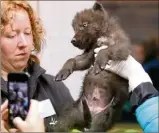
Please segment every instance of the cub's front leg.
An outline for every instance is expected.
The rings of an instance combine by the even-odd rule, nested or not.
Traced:
[[[126,60],[128,56],[130,53],[130,48],[129,41],[125,40],[116,41],[111,40],[110,42],[105,41],[101,43],[101,39],[98,45],[99,46],[100,46],[104,45],[108,47],[105,49],[100,50],[96,57],[93,69],[94,74],[98,74],[100,71],[104,69],[109,60],[118,61]]]
[[[63,67],[62,68],[55,77],[55,81],[60,81],[64,80],[73,72],[75,65],[76,61],[75,58],[70,58],[72,59],[67,60]]]
[[[104,50],[100,50],[96,57],[94,64],[93,70],[91,71],[95,74],[97,74],[104,69],[109,60],[109,53],[108,55],[109,50],[107,49],[102,49]]]
[[[89,52],[85,52],[81,55],[77,56],[74,58],[72,58],[66,61],[66,62],[58,74],[56,75],[55,80],[58,81],[65,80],[72,72],[73,74],[73,71],[81,70],[85,70],[89,68],[92,63],[94,59],[94,55],[93,50]]]

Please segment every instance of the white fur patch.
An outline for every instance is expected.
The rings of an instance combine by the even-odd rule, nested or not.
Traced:
[[[102,46],[108,42],[108,38],[103,36],[97,39],[97,44],[99,47]]]
[[[97,44],[99,47],[104,45],[109,46],[110,46],[115,44],[114,35],[112,33],[111,37],[109,37],[101,36],[101,37],[97,39]]]
[[[114,39],[110,38],[112,39],[109,39],[109,45],[114,45],[115,43]]]

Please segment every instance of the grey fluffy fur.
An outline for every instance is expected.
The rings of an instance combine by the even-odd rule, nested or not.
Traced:
[[[103,7],[99,3],[95,3],[93,8],[84,10],[76,14],[72,22],[72,24],[75,34],[71,42],[76,47],[83,50],[82,54],[68,60],[66,62],[55,78],[56,82],[57,81],[65,80],[69,75],[75,71],[80,70],[84,70],[89,69],[84,79],[83,84],[79,98],[76,102],[65,109],[58,118],[58,123],[50,130],[57,131],[68,131],[73,128],[78,128],[82,130],[86,127],[92,132],[96,130],[96,132],[109,130],[120,115],[124,103],[128,97],[128,81],[110,72],[103,70],[105,66],[109,60],[126,60],[129,54],[129,50],[130,42],[129,38],[119,25],[117,21],[106,12]],[[96,115],[90,109],[90,103],[96,101],[93,101],[93,94],[96,87],[98,92],[101,88],[103,93],[100,93],[100,99],[106,103],[104,104],[110,104],[110,106]],[[104,49],[99,52],[96,58],[94,58],[94,49],[102,45],[107,45],[108,49]],[[89,99],[88,96],[92,96],[92,100]],[[110,101],[113,99],[113,102]],[[90,66],[93,65],[93,67]]]

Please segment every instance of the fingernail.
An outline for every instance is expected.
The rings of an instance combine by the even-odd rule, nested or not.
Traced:
[[[8,102],[8,99],[6,99],[5,102]]]

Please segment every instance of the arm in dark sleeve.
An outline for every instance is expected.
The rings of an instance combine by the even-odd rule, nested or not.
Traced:
[[[69,90],[63,82],[58,82],[57,84],[57,88],[60,92],[59,93],[61,94],[61,98],[64,99],[61,101],[64,101],[66,105],[68,103],[73,103],[74,101],[72,96]]]
[[[147,82],[145,83],[143,83],[136,87],[134,91],[132,93],[130,97],[130,101],[132,106],[132,108],[135,112],[135,117],[136,115],[137,120],[144,132],[159,132],[159,112],[158,107],[159,101],[159,92],[155,89],[151,83]]]
[[[63,113],[63,111],[68,109],[74,102],[74,100],[72,96],[71,95],[70,91],[69,90],[63,82],[56,82],[55,80],[56,84],[56,88],[57,88],[60,99],[58,102],[60,104],[57,105],[59,109],[58,111],[58,115],[59,114]]]
[[[52,102],[56,110],[57,115],[58,114],[68,105],[73,103],[74,101],[73,97],[72,97],[70,92],[69,90],[63,82],[57,82],[54,80],[54,76],[48,75],[45,74],[45,79],[47,82],[48,87],[49,85],[49,89],[47,89],[48,91],[48,95],[49,95]]]

